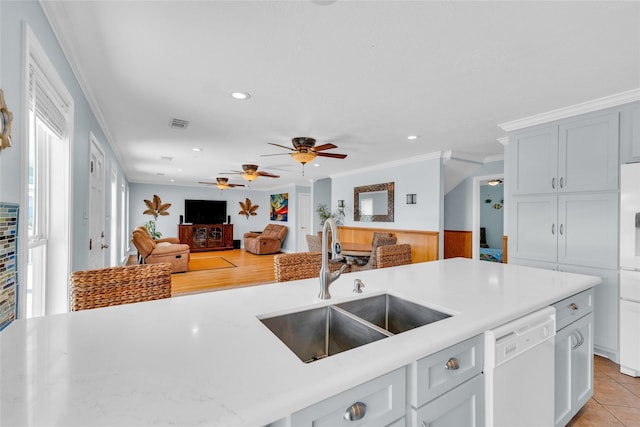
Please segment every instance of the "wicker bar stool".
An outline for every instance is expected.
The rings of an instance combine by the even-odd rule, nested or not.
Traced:
[[[360,271],[373,269],[378,268],[377,255],[377,249],[382,246],[395,245],[398,239],[394,236],[388,237],[382,237],[378,236],[380,237],[375,238],[373,243],[371,255],[367,263],[361,266],[357,265],[351,265],[351,271]]]
[[[412,263],[411,246],[408,244],[396,244],[398,245],[381,246],[376,249],[377,261],[377,268],[382,268],[403,265]]]
[[[318,277],[322,264],[322,252],[298,252],[300,253],[279,254],[274,257],[274,266],[276,282],[281,282]],[[329,263],[332,272],[340,269],[343,263]]]
[[[73,272],[70,277],[71,291],[71,310],[75,311],[87,309],[167,298],[171,297],[171,265],[167,263],[135,265]]]

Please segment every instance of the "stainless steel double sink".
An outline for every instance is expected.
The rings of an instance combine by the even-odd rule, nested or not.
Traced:
[[[391,294],[387,293],[337,304],[260,319],[263,324],[268,328],[292,351],[304,362],[308,363],[422,326],[451,317],[449,314],[443,313],[409,301]]]

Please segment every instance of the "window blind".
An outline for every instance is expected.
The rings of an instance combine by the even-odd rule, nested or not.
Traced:
[[[54,87],[32,56],[29,65],[29,96],[30,108],[36,115],[41,120],[50,128],[50,130],[60,138],[66,137],[67,132],[67,119],[69,112],[69,106],[62,98],[55,89]]]

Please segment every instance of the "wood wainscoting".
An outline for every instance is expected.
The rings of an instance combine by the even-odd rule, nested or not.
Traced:
[[[464,230],[444,230],[444,259],[457,257],[472,258],[472,232]],[[502,236],[502,263],[508,263],[508,236]]]
[[[397,239],[397,244],[411,244],[412,262],[416,263],[437,260],[439,256],[439,233],[432,231],[422,231],[374,228],[366,228],[343,226],[339,226],[339,232],[340,240],[344,242],[371,244],[374,232],[385,232],[392,233]]]
[[[445,259],[457,257],[472,258],[472,231],[456,230],[444,230],[444,257]]]

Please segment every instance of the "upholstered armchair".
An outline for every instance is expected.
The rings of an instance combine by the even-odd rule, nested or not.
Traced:
[[[188,264],[190,257],[190,250],[189,245],[172,243],[165,241],[154,241],[146,230],[134,229],[133,234],[132,241],[138,251],[144,262],[148,264],[163,263],[170,263],[172,273],[188,271]]]
[[[244,249],[249,252],[260,255],[263,254],[272,254],[280,252],[283,240],[284,240],[288,232],[288,228],[285,226],[274,224],[268,224],[265,228],[262,233],[249,232],[244,234]]]

